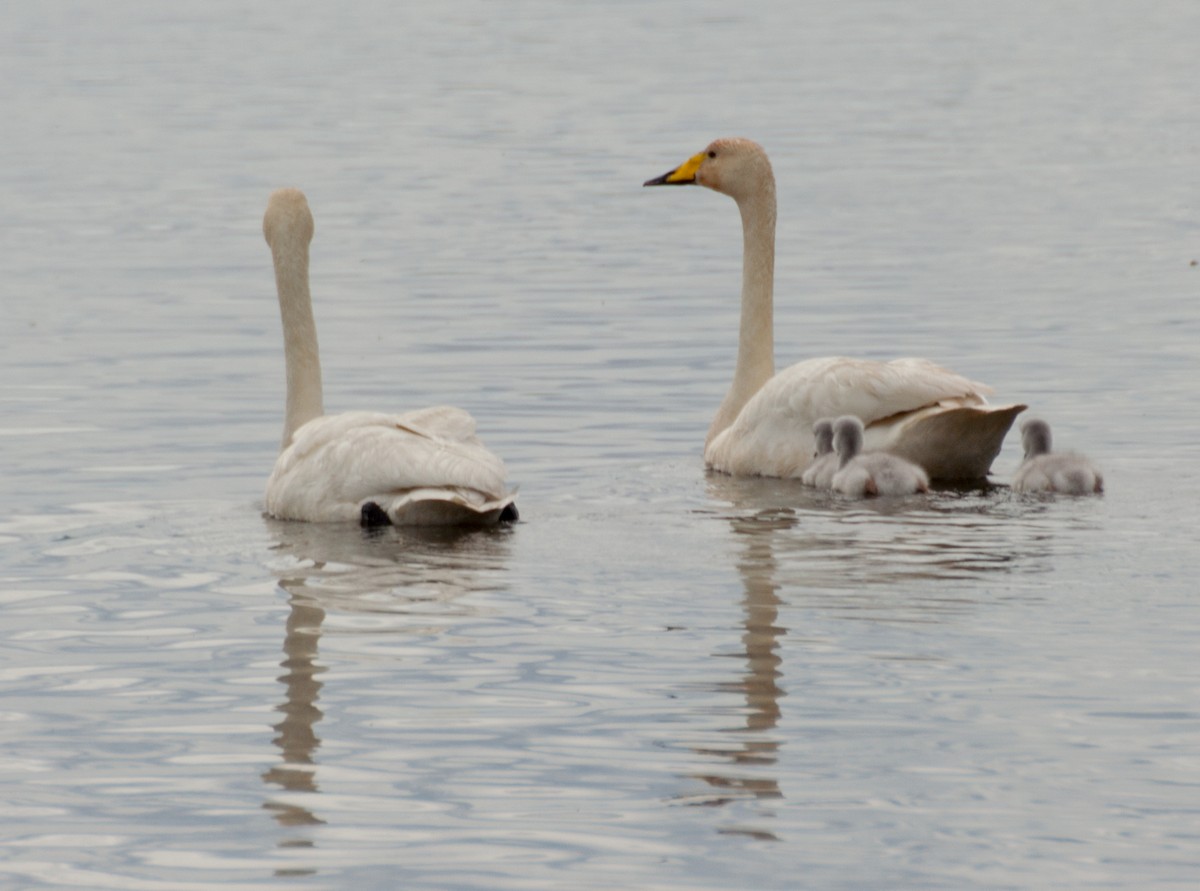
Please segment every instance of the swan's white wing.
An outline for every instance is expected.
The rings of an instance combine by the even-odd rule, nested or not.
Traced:
[[[485,448],[474,433],[475,423],[466,412],[446,406],[397,415],[369,412],[352,412],[314,419],[297,430],[291,445],[281,453],[267,486],[266,507],[269,514],[286,519],[323,520],[357,520],[363,501],[378,500],[383,508],[401,498],[410,503],[419,489],[422,498],[485,505],[507,497],[504,462]]]
[[[731,425],[711,441],[704,457],[710,466],[729,473],[792,477],[802,472],[811,459],[815,444],[811,427],[820,418],[855,415],[868,427],[866,447],[878,447],[879,434],[872,435],[871,424],[933,405],[983,405],[989,388],[923,359],[910,358],[879,362],[836,357],[807,360],[786,368],[767,382],[748,402]]]
[[[393,417],[396,423],[414,432],[432,439],[437,439],[464,442],[471,441],[478,443],[476,436],[476,423],[472,416],[464,410],[451,406],[440,405],[416,410]]]
[[[748,415],[783,417],[807,421],[809,429],[818,418],[854,414],[866,426],[895,414],[911,411],[946,400],[968,398],[982,403],[988,388],[924,359],[907,358],[884,362],[834,357],[808,360],[788,367],[775,376],[751,399],[737,420],[754,420]]]

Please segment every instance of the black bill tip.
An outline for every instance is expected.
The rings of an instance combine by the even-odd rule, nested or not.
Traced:
[[[691,184],[694,180],[690,179],[671,180],[670,177],[676,173],[678,168],[676,168],[660,176],[651,179],[644,182],[642,186],[677,185],[684,185]]]

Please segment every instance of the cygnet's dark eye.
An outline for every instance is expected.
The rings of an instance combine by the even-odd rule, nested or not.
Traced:
[[[717,155],[716,151],[712,150],[710,150],[707,154],[708,158],[712,159],[716,157]]]

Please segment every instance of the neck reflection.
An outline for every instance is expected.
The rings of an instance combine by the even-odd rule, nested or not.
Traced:
[[[283,648],[284,658],[280,664],[284,672],[278,679],[285,687],[285,700],[275,709],[283,714],[282,720],[273,726],[278,735],[272,741],[281,750],[282,762],[263,773],[263,782],[280,787],[288,794],[288,801],[268,800],[262,806],[271,811],[280,825],[289,827],[323,824],[308,807],[298,803],[304,793],[315,793],[319,791],[315,775],[315,753],[321,744],[314,727],[324,715],[317,705],[322,684],[317,678],[325,669],[316,664],[320,634],[325,611],[303,593],[303,581],[294,579],[281,581],[281,585],[290,592],[289,604],[291,609],[287,621]]]
[[[263,805],[281,826],[292,828],[326,824],[316,813],[321,739],[316,729],[324,714],[319,705],[326,667],[319,665],[319,645],[327,614],[370,616],[372,633],[431,634],[477,612],[467,594],[501,589],[509,548],[509,530],[397,529],[364,530],[350,525],[265,520],[274,539],[280,587],[287,592],[290,609],[286,622],[279,682],[284,686],[284,699],[275,709],[283,716],[274,726],[279,762],[260,776],[270,791]],[[312,839],[298,833],[279,841],[282,848],[313,847]]]
[[[780,699],[786,694],[781,684],[780,639],[787,631],[778,624],[780,601],[775,574],[773,539],[777,532],[795,525],[795,516],[785,511],[763,511],[753,515],[730,518],[732,528],[742,547],[737,567],[744,586],[741,649],[733,656],[744,661],[744,669],[735,679],[717,686],[718,691],[740,694],[746,702],[744,723],[725,730],[738,738],[734,745],[695,748],[696,752],[725,761],[728,769],[695,775],[717,791],[698,802],[707,806],[719,806],[740,800],[765,802],[783,798],[779,782],[771,769],[777,762],[781,744],[775,732],[781,713]],[[738,825],[721,828],[721,833],[747,835],[757,839],[776,840],[776,836],[766,829]],[[760,816],[773,816],[767,809]]]

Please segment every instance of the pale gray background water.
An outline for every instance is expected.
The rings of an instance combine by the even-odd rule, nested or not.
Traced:
[[[1190,888],[1200,884],[1200,601],[1194,580],[1197,545],[1198,201],[1200,5],[1178,2],[494,3],[449,0],[435,4],[22,3],[0,25],[0,263],[0,456],[0,886],[49,888],[817,889]],[[1104,499],[1035,501],[998,489],[885,506],[844,504],[775,482],[705,478],[699,444],[731,373],[741,244],[734,204],[706,191],[639,188],[719,135],[742,134],[768,146],[780,184],[777,338],[780,363],[820,354],[928,355],[1028,403],[1108,472]],[[282,354],[269,257],[259,226],[268,193],[282,184],[305,188],[317,219],[313,281],[330,410],[461,404],[521,485],[522,524],[455,540],[265,521],[259,503],[282,423]],[[1015,433],[994,467],[1003,484],[1020,458]]]

